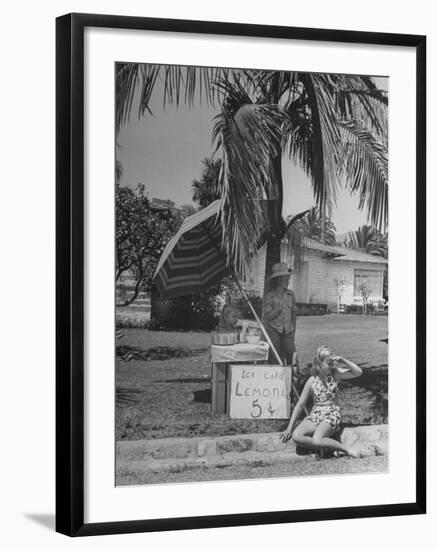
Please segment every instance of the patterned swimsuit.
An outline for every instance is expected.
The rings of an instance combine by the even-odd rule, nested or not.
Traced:
[[[320,405],[320,403],[335,400],[338,389],[338,385],[336,380],[332,376],[328,376],[326,380],[326,385],[324,385],[322,381],[318,376],[314,376],[311,387],[311,391],[314,405],[309,416],[305,417],[318,426],[323,421],[329,422],[335,433],[339,430],[341,421],[340,410],[338,406],[334,404],[330,405]]]

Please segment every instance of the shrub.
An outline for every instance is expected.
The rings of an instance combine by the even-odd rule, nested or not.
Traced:
[[[297,316],[324,315],[330,313],[327,304],[315,303],[297,303]],[[237,300],[233,299],[233,302],[239,309],[241,313],[241,317],[247,319],[252,319],[253,315],[247,303],[242,297]],[[260,318],[262,315],[262,298],[258,296],[250,296],[251,303]]]
[[[254,319],[253,314],[247,302],[244,298],[240,297],[237,299],[233,298],[232,302],[238,309],[240,313],[241,319]],[[249,296],[250,301],[256,312],[260,318],[262,314],[262,297],[255,295],[257,296]]]
[[[374,303],[370,302],[367,305],[367,315],[376,315],[374,316],[383,315],[389,315],[387,310],[383,311],[379,311]],[[363,306],[359,304],[354,304],[352,305],[345,305],[345,313],[350,314],[363,314]]]
[[[217,297],[204,294],[202,295],[185,296],[172,300],[169,311],[168,317],[160,323],[161,326],[169,329],[199,329],[209,331],[214,329],[218,321],[218,311],[220,307],[220,303]]]
[[[363,310],[363,306],[362,305],[354,304],[352,305],[346,305],[345,308],[345,313],[350,314],[362,314]]]
[[[116,310],[116,328],[148,328],[150,323],[148,316],[143,312],[138,312],[122,310],[118,308]]]
[[[235,291],[235,285],[232,280],[228,278],[224,278],[221,282],[211,287],[206,291],[201,294],[183,296],[168,300],[162,300],[155,289],[152,290],[152,321],[149,327],[153,330],[191,330],[210,331],[214,329],[217,325],[225,296]]]
[[[202,330],[209,331],[214,329],[217,325],[219,319],[222,303],[220,300],[217,288],[213,288],[209,291],[201,295],[196,295],[177,298],[168,302],[168,312],[164,317],[154,320],[149,326],[154,330],[164,329],[181,330]],[[327,304],[315,303],[297,303],[297,316],[325,315],[330,313]],[[253,314],[248,304],[242,296],[232,298],[232,304],[240,311],[240,318],[247,319],[254,319]],[[251,303],[257,314],[261,319],[262,315],[262,297],[256,295],[249,296]]]
[[[315,303],[297,303],[297,316],[325,315],[330,313],[327,304]]]

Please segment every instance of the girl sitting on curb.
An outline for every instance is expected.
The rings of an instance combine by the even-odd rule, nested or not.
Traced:
[[[307,381],[299,399],[293,411],[287,429],[280,434],[280,438],[284,443],[291,437],[296,444],[306,448],[319,451],[324,449],[332,451],[338,456],[344,454],[355,458],[360,456],[356,449],[346,447],[333,437],[339,432],[341,421],[340,411],[337,401],[338,381],[356,378],[362,374],[362,370],[354,363],[344,358],[333,355],[328,346],[322,346],[317,349],[313,364],[312,374]],[[313,407],[310,414],[293,430],[295,423],[299,418],[310,396],[313,398]]]

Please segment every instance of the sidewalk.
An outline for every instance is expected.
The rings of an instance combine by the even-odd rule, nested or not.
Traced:
[[[236,465],[250,465],[257,466],[278,464],[301,460],[302,456],[296,453],[296,446],[291,440],[285,444],[280,440],[277,433],[246,434],[208,438],[204,437],[188,438],[175,438],[116,442],[116,465],[117,475],[124,475],[143,473],[183,472],[188,469],[203,468],[224,468]],[[376,425],[344,429],[341,440],[346,446],[356,445],[363,457],[388,454],[388,425]]]

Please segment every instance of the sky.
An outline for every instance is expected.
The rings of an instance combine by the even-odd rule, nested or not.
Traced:
[[[192,203],[191,181],[201,177],[202,159],[211,155],[213,148],[211,141],[213,119],[218,109],[209,108],[203,104],[192,109],[184,105],[178,107],[168,106],[163,110],[161,89],[157,88],[150,104],[153,116],[147,113],[140,120],[133,109],[130,121],[123,126],[118,137],[117,157],[123,166],[123,175],[120,184],[134,187],[140,182],[144,183],[150,198],[171,199],[177,206]],[[290,160],[283,158],[284,203],[283,216],[295,214],[314,206],[311,184],[305,173]],[[350,195],[349,190],[339,189],[337,204],[334,208],[331,216],[339,235],[368,222],[366,212],[358,210],[358,198]],[[376,78],[377,85],[385,90],[388,86],[388,78]]]

